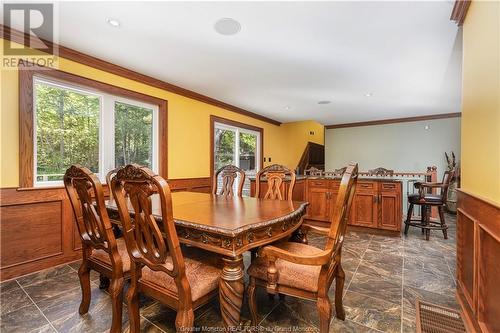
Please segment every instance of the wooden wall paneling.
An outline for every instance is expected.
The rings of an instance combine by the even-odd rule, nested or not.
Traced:
[[[0,189],[0,224],[1,246],[0,271],[0,280],[5,280],[80,258],[80,251],[74,249],[73,232],[73,219],[70,203],[63,188],[39,189],[20,190],[13,188]]]
[[[499,261],[500,255],[500,234],[499,230],[493,231],[479,224],[478,240],[477,271],[477,313],[479,324],[484,332],[500,332],[500,292],[498,289],[498,283],[500,280],[500,265]],[[498,222],[496,226],[500,226]]]
[[[475,302],[473,300],[475,274],[474,267],[475,225],[478,223],[460,208],[457,211],[457,272],[458,282],[467,301],[472,310],[475,312],[476,310]]]
[[[487,333],[500,332],[500,293],[498,289],[498,281],[500,281],[500,266],[497,261],[500,256],[500,206],[494,203],[459,189],[458,194],[457,229],[457,297],[462,308],[469,330],[475,332]]]
[[[185,191],[200,192],[207,193],[211,193],[211,178],[207,177],[199,177],[201,178],[196,178],[174,179],[169,179],[168,182],[170,188],[172,192]]]

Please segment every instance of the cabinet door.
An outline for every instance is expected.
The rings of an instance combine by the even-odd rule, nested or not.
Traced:
[[[329,192],[327,188],[309,188],[307,200],[309,203],[307,210],[307,218],[313,220],[325,221],[329,221],[330,209],[330,205]]]
[[[380,202],[380,215],[379,228],[384,229],[397,231],[401,230],[402,217],[401,198],[401,183],[381,183]]]
[[[377,228],[378,214],[377,194],[369,192],[357,192],[355,195],[353,204],[350,212],[351,216],[349,220],[351,225],[361,226],[368,227]]]

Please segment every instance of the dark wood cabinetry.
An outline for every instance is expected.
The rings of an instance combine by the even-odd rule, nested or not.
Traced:
[[[349,225],[395,231],[401,231],[402,213],[402,184],[398,181],[386,181],[366,179],[359,179],[356,191],[350,214]],[[335,179],[307,179],[306,184],[306,199],[309,203],[308,211],[306,219],[321,223],[329,223],[332,212],[333,211],[340,181]]]
[[[348,224],[354,226],[373,228],[398,232],[401,230],[402,216],[402,183],[399,181],[393,181],[385,179],[359,179],[352,205]],[[293,194],[293,200],[303,201],[304,200],[309,202],[306,219],[325,226],[330,223],[330,219],[332,215],[336,200],[340,183],[340,179],[322,178],[313,178],[305,176],[301,176],[297,178]],[[255,196],[255,179],[251,179],[251,196]],[[288,190],[289,182],[285,180],[282,190],[286,193]],[[264,192],[267,184],[263,184]]]

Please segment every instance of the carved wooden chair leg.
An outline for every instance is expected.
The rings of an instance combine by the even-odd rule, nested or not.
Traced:
[[[444,238],[444,239],[448,239],[447,231],[447,227],[444,214],[444,208],[443,206],[439,206],[438,208],[440,219],[443,234]]]
[[[413,212],[413,204],[410,204],[408,209],[406,222],[404,234],[406,235],[408,234],[409,226],[410,228],[411,219]]]
[[[131,281],[130,286],[127,293],[127,300],[129,315],[130,333],[139,333],[140,331],[139,301],[138,293],[137,278],[132,277]]]
[[[188,331],[191,331],[194,326],[194,312],[192,308],[193,307],[182,310],[179,310],[177,313],[175,323],[176,328],[176,332],[180,333]]]
[[[337,267],[336,271],[335,282],[336,283],[335,288],[335,302],[336,316],[338,319],[345,320],[345,312],[343,306],[342,300],[343,296],[343,291],[345,279],[345,273],[343,269],[340,264]]]
[[[248,304],[251,317],[252,325],[252,326],[256,326],[258,323],[258,317],[256,301],[255,295],[256,293],[256,289],[255,278],[251,277],[250,276],[250,280],[248,288]]]
[[[79,307],[79,314],[83,314],[87,313],[90,305],[91,297],[90,274],[90,268],[87,260],[84,258],[78,271],[79,278],[82,292],[82,298],[81,303]]]
[[[107,277],[101,274],[100,273],[99,280],[99,289],[103,290],[107,290],[109,288],[110,284],[110,279]]]
[[[112,323],[110,333],[120,333],[122,324],[122,308],[123,306],[122,297],[124,281],[123,276],[115,277],[112,279],[109,291],[112,299]]]
[[[329,327],[331,319],[331,304],[327,294],[323,297],[319,297],[317,301],[317,307],[319,315],[320,323],[320,333],[325,333],[329,332]]]

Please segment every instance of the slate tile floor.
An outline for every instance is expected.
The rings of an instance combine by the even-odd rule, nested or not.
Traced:
[[[453,308],[458,307],[454,297],[455,281],[455,234],[456,226],[454,216],[446,215],[450,226],[448,240],[444,240],[440,232],[432,232],[430,241],[425,241],[419,229],[411,229],[408,237],[396,238],[348,231],[343,251],[343,266],[346,272],[344,300],[346,321],[332,319],[330,332],[415,332],[415,299],[421,299]],[[0,329],[1,333],[18,332],[105,332],[110,328],[111,308],[110,299],[107,293],[98,289],[98,274],[92,274],[92,300],[89,313],[83,316],[77,314],[81,295],[77,274],[79,262],[75,262],[2,283],[0,287],[1,300],[0,315]],[[314,303],[289,297],[281,300],[277,297],[271,301],[263,290],[259,290],[257,303],[261,320],[259,328],[263,331],[318,331],[318,318]],[[174,312],[152,300],[143,297],[141,301],[141,332],[174,332]],[[217,331],[222,327],[218,300],[195,311],[197,331]],[[324,245],[324,238],[318,235],[310,234],[309,243],[318,246]],[[127,310],[124,306],[123,327],[128,330]],[[249,314],[245,304],[242,315],[243,320],[248,322]],[[250,260],[247,256],[245,262],[247,268]],[[330,294],[333,300],[333,286]]]

